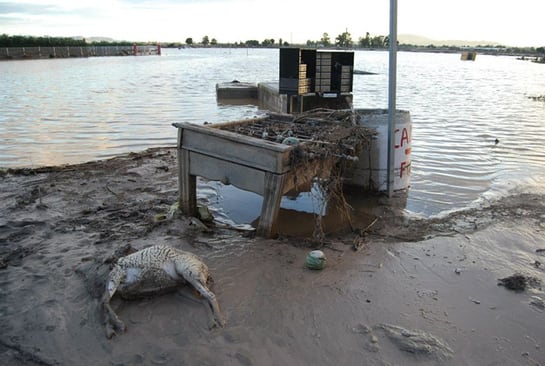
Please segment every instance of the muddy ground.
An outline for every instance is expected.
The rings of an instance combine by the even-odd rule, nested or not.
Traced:
[[[377,220],[364,237],[347,231],[328,235],[322,249],[329,260],[324,271],[306,270],[304,261],[312,243],[298,238],[259,239],[247,232],[215,227],[203,228],[193,219],[167,215],[177,196],[176,150],[166,148],[73,166],[0,172],[0,365],[8,365],[432,365],[545,365],[545,238],[545,205],[542,195],[510,196],[485,206],[436,219],[410,219],[385,207],[372,210]],[[127,332],[108,341],[98,306],[111,256],[127,243],[138,249],[155,244],[169,245],[196,253],[209,265],[214,279],[213,288],[227,321],[226,328],[210,329],[208,315],[202,302],[185,289],[177,293],[127,302],[113,300],[113,306],[128,326]],[[508,289],[507,283],[517,283],[519,288]],[[353,250],[356,241],[360,250]]]

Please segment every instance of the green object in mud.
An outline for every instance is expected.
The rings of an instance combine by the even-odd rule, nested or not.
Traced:
[[[206,223],[210,223],[213,222],[214,218],[207,206],[198,206],[197,208],[198,214],[198,218],[199,216],[200,220]]]
[[[306,264],[307,268],[314,270],[320,270],[324,268],[326,262],[326,258],[323,252],[319,250],[313,250],[307,255],[306,260]]]
[[[299,144],[299,139],[295,137],[286,137],[282,142],[282,144],[293,146],[295,146]]]
[[[179,201],[177,201],[173,204],[172,204],[167,214],[167,218],[171,219],[171,218],[175,217],[180,216],[182,212],[179,206]]]
[[[165,221],[167,219],[167,215],[163,214],[158,214],[154,216],[154,221],[156,222]]]

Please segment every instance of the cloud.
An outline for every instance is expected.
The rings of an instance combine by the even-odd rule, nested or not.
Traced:
[[[51,14],[55,14],[63,11],[63,9],[53,4],[38,4],[34,3],[4,2],[0,2],[0,14],[6,18],[6,14],[19,14],[23,15],[26,14],[30,15]]]
[[[179,5],[197,3],[206,3],[223,2],[221,3],[229,2],[229,0],[160,0],[156,1],[152,0],[120,0],[121,3],[128,4],[148,4],[157,6],[166,5]],[[233,1],[238,1],[236,0],[230,0]]]
[[[223,42],[243,41],[249,39],[282,38],[289,41],[304,43],[307,39],[316,40],[326,31],[332,38],[348,29],[354,40],[368,32],[374,35],[388,34],[389,8],[387,2],[348,0],[339,5],[327,0],[313,0],[311,7],[307,2],[288,0],[68,0],[0,0],[0,33],[17,34],[66,36],[73,34],[82,34],[88,37],[99,34],[116,39],[177,41],[190,37],[198,39],[205,35]],[[485,39],[511,44],[542,44],[542,36],[535,30],[536,24],[540,24],[543,11],[543,0],[520,0],[513,2],[462,0],[438,2],[434,0],[412,0],[399,3],[398,19],[398,32],[422,35],[437,39]]]

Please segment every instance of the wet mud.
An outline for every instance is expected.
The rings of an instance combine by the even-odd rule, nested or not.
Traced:
[[[485,205],[433,219],[408,217],[381,197],[371,198],[375,204],[355,211],[355,227],[329,232],[319,246],[328,258],[323,270],[310,270],[305,267],[305,257],[318,243],[285,234],[274,240],[253,237],[251,231],[231,228],[178,215],[172,210],[177,197],[176,150],[163,148],[80,165],[3,171],[0,176],[0,361],[7,365],[103,365],[140,364],[186,365],[205,364],[244,365],[330,364],[357,365],[444,365],[481,364],[545,365],[545,322],[543,282],[545,278],[544,258],[545,203],[542,196],[527,194],[505,197]],[[207,263],[215,282],[211,287],[227,320],[226,328],[209,330],[205,309],[188,288],[174,293],[131,301],[112,300],[112,306],[129,330],[112,340],[106,339],[99,303],[111,264],[122,255],[153,245],[168,245],[195,253]],[[515,275],[526,279],[526,286],[517,292],[498,285],[498,280]]]

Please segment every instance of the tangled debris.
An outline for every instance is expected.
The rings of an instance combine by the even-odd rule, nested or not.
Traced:
[[[529,96],[528,98],[533,100],[536,101],[541,101],[545,102],[545,95],[540,95],[536,96]]]
[[[435,355],[438,359],[443,361],[452,357],[453,351],[447,343],[431,334],[420,330],[409,330],[402,327],[388,324],[380,324],[374,327],[377,329],[382,329],[386,335],[400,350],[419,355]]]
[[[337,206],[350,223],[349,206],[344,197],[342,190],[342,179],[345,169],[358,160],[364,148],[369,145],[372,137],[376,134],[376,130],[356,124],[357,113],[351,110],[314,109],[296,116],[270,113],[267,117],[252,120],[226,124],[219,129],[294,147],[290,153],[289,162],[295,173],[293,177],[296,187],[298,182],[304,182],[313,181],[320,191],[322,199],[321,206],[315,216],[315,227],[313,239],[323,244],[324,236],[321,221],[326,204]],[[314,169],[306,169],[312,165]]]
[[[356,160],[363,147],[369,143],[371,137],[376,134],[375,130],[356,124],[356,112],[349,110],[314,109],[296,116],[270,113],[266,117],[238,123],[232,123],[219,127],[221,129],[252,137],[283,144],[294,146],[290,156],[290,164],[294,166],[306,163],[310,160],[323,159],[334,157],[344,160],[352,161]]]
[[[529,287],[536,288],[540,287],[540,283],[539,279],[535,278],[536,277],[525,276],[521,274],[514,274],[514,275],[500,279],[498,279],[498,286],[503,286],[510,290],[517,292],[521,292],[525,291]]]

